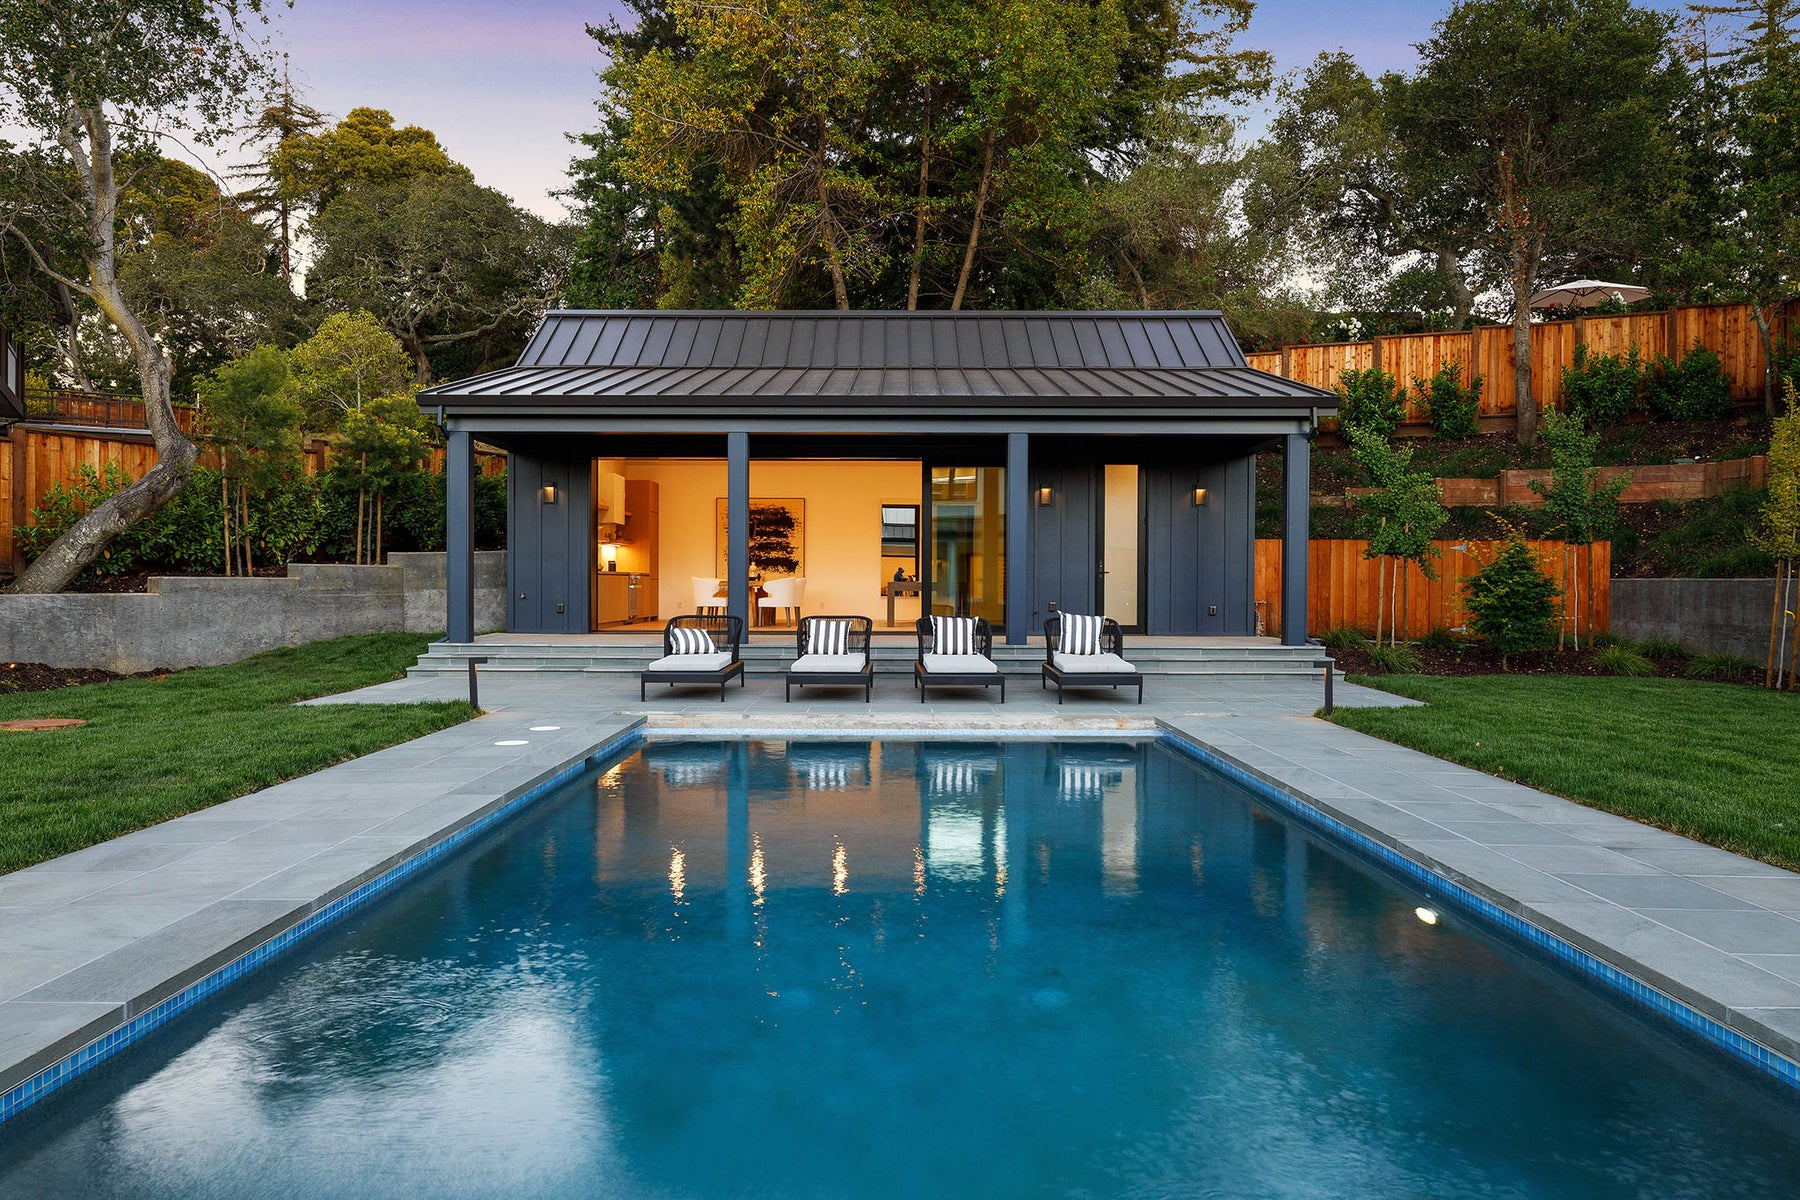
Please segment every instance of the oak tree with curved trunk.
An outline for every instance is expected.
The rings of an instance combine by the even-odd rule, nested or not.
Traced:
[[[11,239],[45,276],[94,304],[130,347],[158,460],[144,477],[91,509],[31,564],[12,586],[14,592],[43,593],[61,590],[122,531],[181,492],[192,471],[198,451],[177,426],[171,402],[172,358],[121,286],[119,275],[120,195],[129,184],[131,151],[152,149],[160,137],[189,137],[204,144],[224,136],[268,62],[251,26],[266,21],[264,0],[0,0],[0,124],[29,129],[37,144],[12,161],[44,163],[43,175],[7,191],[0,215],[0,235]]]

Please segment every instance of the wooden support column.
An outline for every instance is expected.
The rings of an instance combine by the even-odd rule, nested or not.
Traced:
[[[1024,433],[1007,434],[1005,554],[1005,640],[1007,645],[1025,645],[1028,639],[1030,614],[1033,608],[1029,494],[1029,435]]]
[[[727,612],[742,619],[747,633],[753,614],[748,611],[749,563],[750,464],[748,432],[729,432],[727,436],[727,509],[728,541],[727,564]]]
[[[473,477],[474,459],[472,434],[454,429],[446,437],[446,641],[467,643],[474,641]]]
[[[1284,500],[1282,558],[1282,644],[1290,647],[1306,645],[1307,629],[1310,482],[1310,442],[1307,432],[1286,435],[1284,463]]]

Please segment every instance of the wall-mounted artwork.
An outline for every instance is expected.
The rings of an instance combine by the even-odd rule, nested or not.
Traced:
[[[766,577],[801,576],[805,574],[804,543],[804,499],[754,499],[750,501],[749,559],[751,574]],[[728,575],[728,557],[727,498],[717,498],[717,575],[723,579]]]

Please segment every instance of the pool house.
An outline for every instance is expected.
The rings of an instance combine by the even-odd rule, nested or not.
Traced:
[[[1023,645],[1053,611],[1104,612],[1141,635],[1244,638],[1260,632],[1253,595],[1257,456],[1280,455],[1284,509],[1281,642],[1304,644],[1309,438],[1336,396],[1251,368],[1218,312],[748,312],[556,311],[548,314],[513,367],[427,389],[418,402],[442,420],[449,445],[447,641],[473,641],[473,466],[476,441],[508,451],[508,633],[568,635],[657,626],[671,616],[713,606],[744,618],[752,635],[801,613],[873,615],[878,630],[908,631],[921,613],[985,616],[1008,644]]]

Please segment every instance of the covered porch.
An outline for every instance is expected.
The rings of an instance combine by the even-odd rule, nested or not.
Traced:
[[[713,603],[745,621],[752,645],[792,613],[871,615],[881,640],[910,641],[912,620],[925,613],[985,616],[1008,647],[1025,647],[1054,611],[1105,612],[1144,638],[1254,638],[1260,627],[1253,591],[1256,455],[1279,452],[1285,464],[1284,610],[1304,613],[1308,438],[1333,396],[1247,368],[1217,314],[747,314],[555,313],[548,317],[514,368],[426,391],[419,402],[440,412],[447,432],[449,541],[448,643],[472,644],[472,592],[466,587],[475,439],[510,452],[508,633],[519,635],[627,634]],[[1302,621],[1283,627],[1284,644],[1305,644]]]

